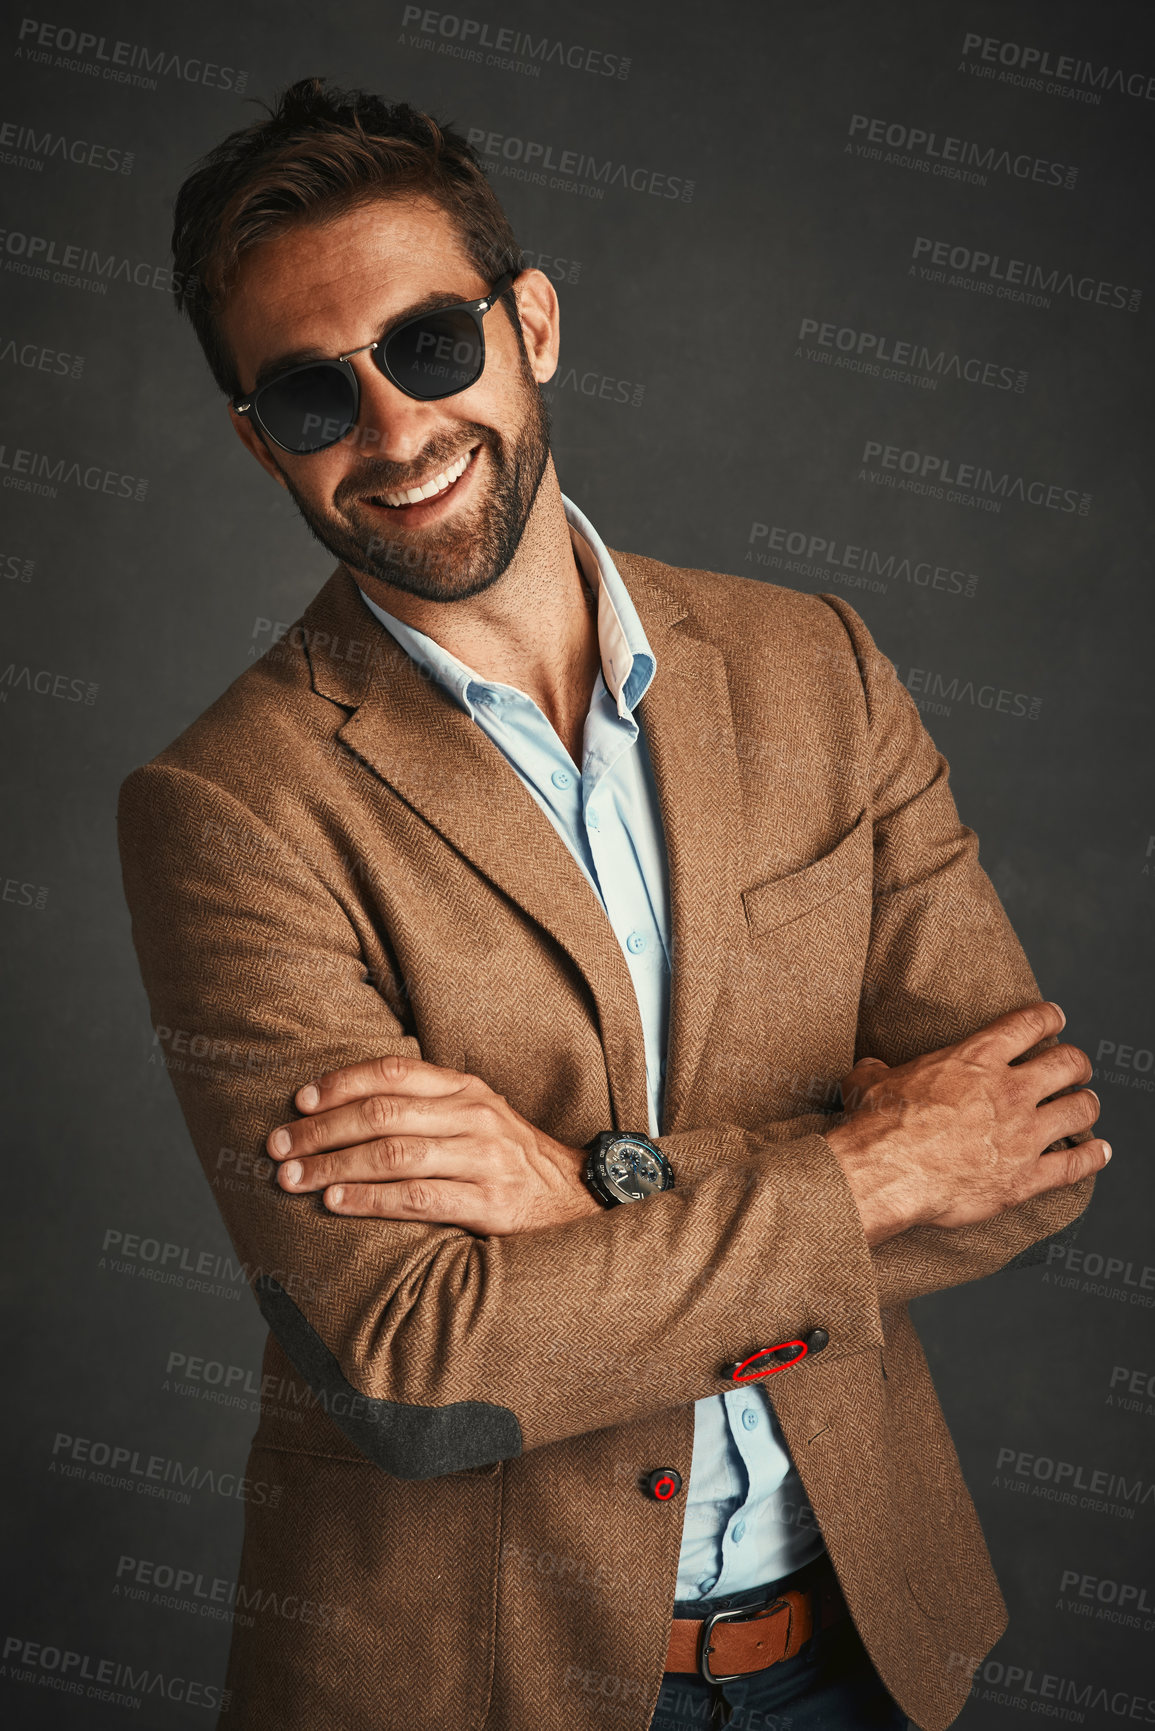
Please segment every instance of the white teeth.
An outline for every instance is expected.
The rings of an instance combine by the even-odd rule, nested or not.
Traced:
[[[421,486],[391,493],[383,493],[380,497],[387,505],[395,507],[418,502],[433,497],[446,490],[464,472],[474,454],[471,450],[457,460],[445,470]]]

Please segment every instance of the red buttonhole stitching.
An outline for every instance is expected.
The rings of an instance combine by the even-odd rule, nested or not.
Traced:
[[[806,1355],[809,1349],[805,1341],[796,1340],[783,1343],[773,1348],[761,1349],[746,1360],[738,1364],[732,1374],[732,1380],[739,1384],[758,1379],[789,1367],[798,1362]],[[780,1364],[775,1364],[745,1376],[740,1374],[747,1366],[770,1353],[780,1352],[786,1348],[795,1346],[801,1349],[793,1358]]]

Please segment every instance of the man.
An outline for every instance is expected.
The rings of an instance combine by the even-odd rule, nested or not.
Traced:
[[[174,240],[178,283],[241,440],[340,563],[296,627],[121,791],[123,866],[142,972],[188,1125],[271,1330],[250,1477],[283,1493],[248,1505],[242,1580],[311,1603],[315,1617],[257,1619],[233,1639],[230,1725],[296,1729],[741,1725],[946,1727],[966,1699],[970,1667],[1005,1627],[1005,1609],[905,1305],[914,1296],[994,1272],[1076,1219],[1105,1160],[1086,1055],[1056,1039],[1064,1016],[1040,997],[909,696],[846,603],[611,551],[557,485],[541,388],[558,363],[558,298],[542,272],[522,269],[510,228],[461,136],[414,111],[308,81],[209,156],[180,192]]]

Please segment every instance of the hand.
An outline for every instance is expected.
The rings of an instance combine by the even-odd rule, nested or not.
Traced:
[[[861,1058],[840,1084],[849,1119],[823,1134],[842,1166],[860,1209],[868,1243],[874,1245],[922,1223],[955,1228],[982,1222],[1042,1192],[1071,1185],[1105,1166],[1112,1152],[1105,1140],[1087,1140],[1071,1148],[1045,1153],[1058,1139],[1088,1129],[1099,1116],[1100,1102],[1092,1089],[1059,1092],[1088,1080],[1094,1071],[1088,1056],[1072,1044],[1056,1044],[1020,1065],[1010,1061],[1066,1025],[1059,1006],[1042,1002],[1002,1016],[964,1040],[892,1068],[876,1057]]]
[[[298,1090],[294,1102],[304,1116],[271,1132],[265,1148],[280,1167],[278,1182],[293,1195],[321,1191],[326,1208],[338,1215],[425,1221],[458,1226],[480,1236],[513,1234],[564,1223],[602,1210],[580,1177],[586,1155],[539,1131],[477,1077],[408,1057],[386,1056],[332,1072]]]

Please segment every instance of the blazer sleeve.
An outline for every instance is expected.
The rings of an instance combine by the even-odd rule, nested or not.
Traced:
[[[723,1366],[819,1325],[830,1333],[829,1358],[878,1345],[882,1335],[871,1259],[851,1192],[829,1146],[817,1132],[782,1141],[727,1125],[665,1139],[662,1145],[705,1177],[644,1203],[521,1236],[480,1238],[442,1224],[334,1218],[314,1196],[289,1196],[276,1182],[263,1145],[272,1127],[295,1116],[293,1094],[305,1081],[335,1067],[391,1052],[420,1056],[418,1041],[405,1027],[405,988],[368,977],[352,914],[288,840],[216,783],[169,762],[134,770],[122,787],[119,814],[122,867],[133,937],[156,1031],[191,1137],[211,1183],[223,1169],[232,1176],[213,1190],[265,1318],[289,1358],[355,1446],[388,1473],[407,1480],[455,1472],[723,1391]]]
[[[823,595],[845,625],[863,682],[869,725],[875,849],[872,928],[860,1006],[855,1057],[876,1056],[892,1066],[957,1041],[1006,1012],[1039,1001],[1042,994],[990,879],[979,863],[976,832],[960,822],[948,780],[948,765],[923,726],[914,700],[854,609],[839,596]],[[1091,1199],[1093,1176],[1072,1186],[1039,1196],[979,1225],[957,1229],[919,1227],[885,1242],[872,1251],[882,1309],[926,1293],[979,1278],[1009,1265],[1046,1259],[1048,1242],[1068,1239]],[[1051,1035],[1030,1049],[1029,1057],[1058,1041]],[[1096,1133],[1090,1130],[1062,1140],[1067,1147]]]

